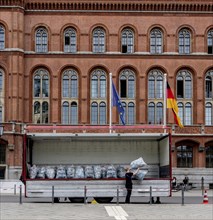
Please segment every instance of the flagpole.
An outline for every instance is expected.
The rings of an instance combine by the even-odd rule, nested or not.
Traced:
[[[167,119],[166,121],[167,107],[167,75],[165,72],[164,77],[164,82],[163,80],[164,84],[164,88],[163,86],[164,90],[164,113],[163,111],[164,116],[163,114],[164,121],[163,125],[164,129],[164,133],[166,133]]]
[[[113,132],[112,131],[112,73],[109,73],[109,111],[110,109],[109,114],[109,133]]]

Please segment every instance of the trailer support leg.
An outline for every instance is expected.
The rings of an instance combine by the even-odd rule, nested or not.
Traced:
[[[20,191],[19,204],[22,204],[22,185],[20,185]]]
[[[52,186],[52,204],[54,204],[54,186]]]
[[[117,206],[119,203],[119,186],[117,186]]]
[[[84,190],[84,204],[87,204],[87,197],[86,199],[87,189],[85,185]]]
[[[153,202],[154,203],[152,195],[152,186],[150,186],[150,204],[151,206]]]

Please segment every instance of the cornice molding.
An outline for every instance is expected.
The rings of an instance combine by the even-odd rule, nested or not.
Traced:
[[[103,11],[110,12],[108,11],[139,12],[198,12],[213,12],[213,2],[211,1],[194,0],[170,1],[169,0],[165,1],[141,0],[137,0],[129,1],[125,0],[121,1],[112,0],[108,1],[102,0],[104,1],[89,0],[85,1],[75,0],[77,1],[69,0],[63,0],[59,1],[49,0],[36,0],[38,1],[30,0],[0,0],[0,6],[19,6],[23,7],[27,11],[86,11]]]

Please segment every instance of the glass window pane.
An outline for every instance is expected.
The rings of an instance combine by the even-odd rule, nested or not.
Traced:
[[[183,121],[184,117],[184,111],[183,104],[182,103],[178,103],[178,106],[179,114],[178,114],[181,120],[181,123],[184,124],[184,119]]]
[[[204,97],[208,98],[212,98],[213,97],[212,94],[212,83],[213,85],[212,81],[212,77],[208,76],[206,78],[206,96]]]
[[[211,145],[209,144],[210,145],[206,147],[206,168],[213,168],[213,147],[211,143]]]
[[[135,93],[134,95],[135,91],[135,85],[134,76],[130,75],[128,79],[128,98],[134,98],[135,97]]]
[[[49,80],[47,75],[44,75],[42,79],[42,96],[44,97],[48,97],[49,85]]]
[[[162,124],[163,122],[163,104],[161,103],[157,103],[156,119],[156,121],[157,124]]]
[[[47,102],[43,102],[42,105],[42,123],[48,123],[48,103]]]
[[[71,105],[71,124],[78,124],[78,112],[77,103],[76,102],[72,102]]]
[[[91,124],[98,124],[98,104],[95,102],[93,102],[91,106]]]
[[[3,27],[3,26],[0,25],[0,50],[3,50],[5,47],[5,31]]]
[[[63,77],[63,86],[62,84],[63,97],[69,97],[69,76],[65,75]]]
[[[106,104],[103,102],[101,102],[100,105],[100,118],[99,122],[100,120],[100,125],[105,125],[106,123]]]
[[[187,76],[186,75],[185,82],[185,98],[191,99],[192,97],[192,86],[191,77]]]
[[[77,76],[76,75],[72,75],[71,78],[71,97],[73,98],[77,98],[78,96],[78,87]]]
[[[106,77],[102,75],[101,77],[100,75],[100,96],[101,98],[105,98],[106,96]]]
[[[41,123],[40,116],[41,116],[40,113],[41,113],[40,104],[39,102],[35,102],[34,105],[34,123],[39,123],[37,124]]]
[[[149,76],[148,87],[148,97],[151,98],[155,98],[155,78],[153,76]]]
[[[191,125],[192,123],[192,111],[191,104],[190,103],[186,103],[185,108],[185,125]]]
[[[149,103],[148,110],[148,123],[151,124],[155,124],[155,104],[153,103]]]
[[[40,97],[41,87],[41,79],[39,75],[35,75],[34,80],[34,97]]]
[[[156,98],[163,98],[163,77],[162,76],[158,76],[157,78],[156,93]]]
[[[64,102],[62,108],[62,124],[69,124],[69,103],[68,102]]]
[[[135,109],[134,102],[133,104],[132,102],[128,104],[128,124],[133,124],[131,125],[135,124]]]
[[[213,125],[213,121],[212,123],[213,119],[213,114],[212,116],[213,112],[213,108],[211,103],[207,103],[205,107],[205,124],[208,125]]]
[[[97,76],[93,76],[92,78],[91,85],[91,97],[93,98],[97,98],[98,96],[98,77]]]

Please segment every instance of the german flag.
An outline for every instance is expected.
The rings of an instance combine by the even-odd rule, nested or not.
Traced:
[[[180,117],[178,115],[178,110],[179,112],[178,108],[177,103],[175,99],[171,89],[167,81],[167,108],[171,108],[172,109],[174,114],[174,118],[176,123],[179,127],[183,128],[183,125],[182,125]]]

